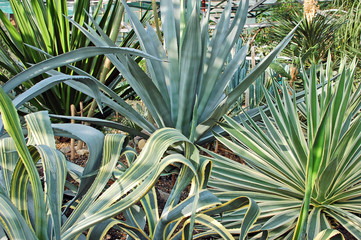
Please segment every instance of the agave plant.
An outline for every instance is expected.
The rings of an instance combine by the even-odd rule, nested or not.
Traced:
[[[139,40],[143,52],[143,56],[147,56],[147,71],[149,75],[140,68],[134,59],[140,52],[126,50],[134,56],[123,55],[121,49],[116,50],[115,45],[103,31],[96,21],[89,16],[97,32],[92,28],[85,29],[74,21],[69,19],[77,27],[98,47],[93,50],[86,48],[63,54],[38,64],[19,74],[5,84],[4,91],[9,92],[25,81],[44,73],[59,76],[59,73],[49,72],[55,67],[68,66],[72,63],[99,54],[106,54],[110,61],[122,74],[143,102],[151,116],[152,120],[147,120],[120,98],[106,86],[96,82],[107,95],[102,95],[100,99],[103,105],[109,107],[123,115],[149,133],[153,133],[158,128],[169,127],[178,129],[192,141],[197,141],[203,134],[211,129],[222,116],[248,87],[267,67],[288,42],[292,36],[292,32],[242,80],[240,84],[226,95],[224,91],[235,72],[245,59],[248,45],[243,46],[230,63],[225,66],[226,61],[232,48],[237,41],[242,30],[247,16],[248,1],[243,1],[231,23],[231,0],[228,4],[211,38],[208,30],[209,12],[204,16],[200,17],[200,3],[191,1],[187,4],[180,5],[176,0],[161,1],[161,18],[163,23],[162,27],[164,34],[164,47],[153,28],[149,26],[145,29],[138,19],[125,3],[123,3]],[[74,84],[66,83],[72,87],[92,97],[96,97],[87,84],[81,83]],[[92,78],[79,68],[69,66],[77,73]]]
[[[191,219],[195,198],[198,196],[191,191],[186,199],[179,201],[181,193],[190,181],[186,172],[181,172],[163,210],[158,204],[156,187],[154,187],[140,200],[141,206],[137,205],[133,205],[124,212],[125,222],[114,219],[110,219],[100,224],[90,232],[88,237],[97,239],[101,239],[109,228],[114,227],[119,230],[124,231],[131,237],[135,239],[190,239],[189,234],[195,233],[191,239],[195,239],[211,237],[221,237],[224,239],[233,239],[237,236],[241,239],[245,239],[250,230],[260,213],[258,205],[252,199],[242,196],[236,197],[227,202],[222,202],[214,195],[209,191],[204,189],[200,191],[199,195],[198,206],[193,220]],[[234,211],[245,208],[249,209],[243,220],[244,224],[239,228],[227,229],[214,217],[225,212]],[[210,173],[210,160],[205,160],[203,166],[202,174],[206,173]],[[209,176],[209,174],[205,174],[203,180]],[[192,220],[196,224],[193,228]],[[207,185],[205,180],[203,187]]]
[[[281,90],[282,96],[275,90],[273,97],[268,90],[264,90],[270,113],[268,117],[261,108],[262,121],[257,123],[250,118],[240,124],[225,116],[227,123],[222,123],[221,127],[231,136],[232,140],[217,134],[217,139],[241,157],[247,164],[241,164],[210,152],[215,157],[213,170],[209,185],[210,189],[215,192],[229,192],[232,196],[244,195],[255,199],[259,204],[262,212],[257,223],[257,229],[270,230],[270,239],[306,239],[314,239],[317,235],[321,236],[326,232],[337,233],[330,229],[341,226],[357,239],[361,238],[360,199],[360,162],[361,138],[360,134],[361,120],[359,112],[361,105],[360,87],[352,93],[352,85],[355,68],[355,61],[348,68],[341,66],[336,82],[331,81],[332,73],[329,60],[326,71],[321,71],[319,80],[314,65],[308,77],[303,69],[306,92],[304,103],[296,103],[295,93],[284,84],[277,89]],[[239,225],[237,218],[243,215],[243,212],[221,218],[226,227]],[[318,81],[321,81],[321,89],[316,87]]]
[[[65,18],[68,16],[67,0],[52,0],[20,1],[12,0],[10,2],[16,24],[14,27],[2,11],[0,11],[0,20],[3,24],[0,28],[0,37],[5,46],[0,49],[0,65],[9,72],[11,77],[35,64],[54,56],[80,48],[93,45],[84,35]],[[74,104],[78,107],[80,101],[86,101],[86,96],[64,84],[60,84],[31,100],[32,105],[39,110],[44,109],[56,114],[61,114],[70,115],[70,105]],[[124,8],[118,0],[111,0],[103,11],[101,11],[102,1],[99,2],[92,14],[100,26],[113,42],[117,42],[120,31],[121,23],[124,13]],[[79,68],[95,77],[118,92],[116,87],[120,80],[119,73],[103,55],[86,58],[73,65]],[[87,24],[92,25],[87,14],[91,9],[90,1],[80,1],[78,0],[73,3],[73,11],[72,18],[81,25]],[[45,75],[38,76],[23,84],[21,88],[14,89],[19,93],[22,93],[40,81],[47,76]],[[130,46],[133,44],[134,32],[130,32],[124,39],[120,46]],[[70,67],[61,67],[60,71],[67,74],[76,74]],[[0,77],[1,81],[6,82],[10,79],[8,75],[2,74]],[[149,14],[145,13],[141,22],[147,21]],[[123,96],[130,94],[128,90]]]
[[[134,211],[138,207],[132,206],[141,199],[147,210],[148,223],[150,227],[155,227],[150,234],[154,239],[163,239],[162,236],[171,235],[181,220],[187,220],[176,236],[192,237],[194,223],[199,223],[211,229],[207,234],[232,237],[228,230],[209,216],[234,209],[247,207],[250,213],[245,217],[243,226],[236,231],[244,239],[259,214],[259,208],[255,202],[246,197],[238,197],[223,205],[212,193],[205,189],[211,170],[211,161],[201,158],[197,149],[190,141],[176,130],[165,128],[154,133],[148,140],[142,152],[137,157],[135,150],[127,147],[127,137],[119,134],[104,135],[99,131],[88,126],[73,124],[52,124],[46,111],[33,113],[25,116],[28,129],[27,144],[13,103],[0,87],[0,108],[5,128],[10,137],[0,139],[0,206],[0,236],[12,239],[84,239],[83,232],[88,229],[88,238],[102,239],[111,226],[117,225],[132,238],[148,239],[143,229],[112,217],[126,210],[133,216],[126,219],[131,222],[139,220]],[[154,188],[147,194],[165,168],[178,163],[182,170],[161,219],[153,205],[156,201],[154,195]],[[55,149],[54,130],[59,136],[76,137],[86,141],[90,155],[84,168],[67,161],[64,155]],[[181,143],[186,150],[184,155],[172,152],[164,156],[164,154],[170,146],[175,147]],[[188,198],[178,204],[181,191],[191,183],[191,190]],[[122,170],[116,170],[120,156],[124,156],[130,167]],[[65,185],[77,195],[70,201],[63,198]],[[67,173],[80,183],[78,189],[66,181]],[[62,214],[64,204],[72,211]],[[110,186],[106,186],[110,182],[114,182]],[[41,178],[39,172],[44,173]]]
[[[209,12],[201,18],[200,3],[191,1],[187,5],[177,1],[168,0],[160,2],[160,8],[164,38],[163,45],[159,40],[153,28],[149,26],[145,29],[140,23],[138,19],[124,2],[127,13],[139,40],[142,51],[158,58],[153,60],[147,59],[147,73],[138,66],[131,57],[125,57],[117,55],[107,55],[111,62],[123,75],[144,103],[153,119],[154,124],[130,110],[116,104],[111,104],[110,100],[102,101],[107,105],[137,124],[146,131],[153,132],[158,128],[169,127],[178,129],[186,136],[195,141],[203,134],[215,125],[216,121],[225,113],[248,87],[267,67],[274,57],[278,54],[291,38],[292,33],[283,40],[277,48],[271,53],[248,75],[243,79],[239,85],[226,95],[224,91],[235,72],[245,59],[248,45],[243,46],[230,63],[225,65],[231,49],[237,42],[244,25],[247,14],[248,1],[242,1],[232,23],[231,19],[231,0],[228,4],[211,38],[208,30]],[[98,47],[114,47],[114,45],[104,33],[97,27],[99,34],[91,28],[85,29],[78,25],[85,35]],[[97,25],[94,20],[92,24]]]
[[[123,213],[127,221],[116,226],[118,229],[127,231],[132,230],[131,236],[135,239],[184,239],[189,238],[188,234],[192,232],[196,233],[192,239],[220,236],[224,239],[232,239],[237,236],[241,239],[245,239],[250,229],[260,213],[258,206],[254,201],[246,197],[240,196],[223,203],[214,195],[205,189],[211,172],[211,161],[200,156],[200,164],[198,169],[199,178],[202,189],[198,196],[205,199],[204,205],[198,205],[194,218],[194,222],[198,225],[191,227],[192,221],[191,216],[194,202],[196,197],[194,185],[192,184],[187,198],[180,202],[181,193],[186,189],[190,182],[193,175],[189,169],[183,168],[179,174],[170,194],[166,200],[165,205],[161,208],[157,199],[157,191],[156,187],[152,187],[150,191],[140,200],[141,206],[135,204]],[[220,222],[215,219],[216,216],[225,212],[234,211],[245,208],[249,209],[243,220],[243,224],[240,228],[232,229],[225,228]],[[106,229],[119,223],[113,219],[105,222],[92,232],[88,237],[98,236]],[[128,161],[127,164],[131,166],[132,163]],[[147,225],[148,230],[144,229]]]

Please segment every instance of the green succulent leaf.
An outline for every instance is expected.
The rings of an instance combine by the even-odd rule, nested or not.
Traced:
[[[2,210],[0,213],[0,217],[2,224],[2,228],[5,230],[9,237],[13,239],[37,239],[37,238],[34,232],[29,226],[28,224],[18,210],[12,203],[10,199],[2,192],[0,192],[0,205]]]
[[[259,109],[260,118],[261,122],[257,122],[245,113],[245,118],[239,118],[238,122],[226,116],[226,122],[220,124],[221,128],[230,135],[231,139],[215,132],[215,137],[245,161],[246,166],[203,149],[214,158],[212,174],[208,185],[218,194],[223,192],[243,195],[253,198],[259,205],[262,212],[256,224],[259,228],[269,230],[269,237],[273,239],[282,239],[287,238],[302,239],[306,236],[313,239],[322,232],[335,236],[336,232],[326,231],[332,227],[333,220],[337,222],[356,238],[361,236],[359,232],[360,222],[357,214],[361,210],[354,205],[358,202],[359,195],[358,178],[359,171],[355,169],[359,162],[360,140],[358,132],[360,127],[360,116],[355,111],[360,102],[360,89],[350,90],[354,77],[354,63],[347,66],[343,65],[334,79],[330,73],[330,63],[327,63],[326,71],[317,70],[314,66],[309,73],[304,73],[305,86],[304,103],[298,94],[290,91],[286,83],[276,84],[274,93],[264,89],[267,106]],[[244,217],[244,212],[240,212],[232,216],[222,216],[225,227],[241,225],[236,216]],[[319,78],[321,83],[317,84]]]
[[[336,230],[330,229],[326,229],[328,230],[325,230],[321,232],[316,236],[315,240],[322,240],[335,239],[339,239],[343,240],[344,238],[341,233]]]
[[[14,141],[16,149],[29,177],[31,184],[32,188],[36,190],[33,195],[34,199],[35,219],[36,233],[37,237],[45,237],[46,235],[45,229],[39,226],[46,226],[45,205],[40,178],[30,153],[26,145],[24,137],[22,131],[19,118],[16,111],[14,106],[11,101],[2,88],[0,88],[0,107],[2,120],[6,131],[8,132],[10,136]]]

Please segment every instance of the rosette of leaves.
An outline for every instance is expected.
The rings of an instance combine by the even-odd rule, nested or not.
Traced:
[[[146,59],[147,73],[137,65],[131,57],[109,56],[110,61],[123,75],[143,102],[152,118],[153,124],[146,123],[144,119],[140,119],[127,111],[120,111],[119,106],[106,104],[137,124],[146,131],[151,132],[158,128],[169,127],[176,128],[193,141],[197,141],[202,135],[215,125],[217,120],[238,100],[240,95],[262,74],[274,58],[283,48],[291,38],[292,33],[288,36],[230,92],[225,95],[225,90],[235,73],[245,60],[249,44],[243,46],[228,64],[226,63],[232,47],[237,43],[247,17],[248,1],[242,1],[232,21],[231,19],[232,1],[228,1],[227,6],[213,34],[209,35],[209,11],[203,15],[200,10],[200,1],[190,1],[186,2],[174,0],[160,1],[160,9],[164,41],[160,41],[154,29],[148,25],[146,30],[124,1],[125,8],[143,51],[164,61]],[[114,47],[114,45],[98,27],[98,32],[78,26],[89,39],[98,47]]]
[[[193,205],[195,200],[198,196],[194,183],[190,183],[193,177],[191,170],[187,168],[183,168],[180,172],[171,192],[168,194],[163,192],[161,197],[159,197],[158,189],[154,187],[140,200],[140,204],[134,205],[129,208],[124,212],[125,222],[114,219],[110,219],[100,224],[89,233],[89,237],[98,239],[105,234],[107,230],[111,227],[127,232],[129,236],[135,239],[189,239],[189,233],[194,232],[193,239],[216,237],[221,237],[224,239],[235,239],[236,235],[240,239],[245,239],[250,230],[257,218],[260,212],[256,203],[249,198],[241,196],[233,198],[226,202],[222,202],[216,196],[206,189],[207,183],[211,172],[212,166],[210,159],[200,156],[200,163],[198,169],[198,174],[201,187],[199,194],[199,203],[194,216],[194,221],[192,218]],[[229,229],[223,226],[215,217],[226,212],[235,211],[240,209],[247,209],[247,213],[244,217],[242,227]],[[130,162],[136,158],[136,152],[130,153],[125,164],[123,164],[122,171],[134,163]],[[181,195],[185,193],[189,195],[185,199],[181,200]],[[166,200],[164,207],[160,202]],[[193,220],[196,225],[191,228]],[[133,154],[134,158],[129,156]]]
[[[342,24],[340,20],[331,13],[326,11],[316,14],[312,20],[305,19],[303,15],[302,9],[292,8],[286,12],[284,17],[278,19],[277,24],[273,29],[270,35],[276,42],[285,37],[293,28],[299,24],[294,37],[284,51],[292,57],[294,63],[299,66],[306,63],[308,67],[311,63],[317,64],[326,60],[328,52],[333,46],[337,31]]]
[[[273,96],[266,90],[264,91],[271,114],[267,115],[260,109],[262,120],[257,123],[250,118],[240,124],[225,116],[227,123],[221,123],[221,127],[231,136],[232,140],[217,134],[217,139],[243,159],[244,165],[212,153],[212,156],[216,158],[209,186],[215,192],[228,192],[234,196],[241,195],[249,196],[258,202],[262,212],[256,224],[258,229],[270,231],[270,239],[303,239],[306,235],[309,240],[326,233],[339,234],[334,228],[340,225],[357,239],[361,238],[360,199],[360,162],[361,138],[360,134],[361,126],[360,112],[361,102],[360,88],[352,92],[352,86],[355,68],[355,61],[349,66],[342,65],[335,82],[331,81],[332,72],[329,60],[326,71],[322,70],[318,79],[314,65],[311,69],[310,75],[304,75],[306,91],[304,103],[296,102],[296,95],[285,84],[276,88]],[[239,214],[231,215],[222,218],[224,226],[235,226],[239,224],[237,217],[243,216],[241,211]],[[321,88],[317,89],[318,80]]]
[[[28,129],[26,143],[18,116],[12,102],[0,87],[0,108],[4,126],[10,137],[0,139],[0,238],[21,239],[85,239],[84,231],[88,230],[88,238],[102,239],[111,226],[117,225],[131,237],[145,239],[143,229],[118,220],[113,217],[126,210],[133,216],[137,208],[133,205],[143,198],[143,204],[149,203],[147,215],[150,225],[160,220],[152,237],[163,239],[161,234],[172,235],[175,220],[179,224],[180,220],[187,219],[182,230],[178,235],[189,239],[193,233],[193,225],[200,223],[210,228],[211,234],[225,236],[232,240],[232,236],[221,224],[214,221],[209,215],[246,207],[250,210],[244,221],[244,225],[235,232],[245,238],[250,228],[259,214],[259,208],[255,202],[246,197],[238,197],[223,205],[212,193],[205,189],[211,169],[210,160],[201,159],[197,148],[177,130],[166,128],[156,131],[148,140],[142,152],[136,157],[135,150],[127,147],[127,137],[119,134],[104,135],[99,131],[88,126],[73,124],[51,124],[48,114],[44,111],[30,114],[25,117]],[[161,219],[153,205],[152,188],[164,169],[177,163],[182,168],[175,189]],[[67,161],[64,155],[55,148],[54,131],[57,135],[78,138],[87,142],[89,157],[84,168]],[[179,204],[179,194],[192,181],[192,185],[189,197]],[[129,168],[121,170],[115,169],[121,156],[131,164]],[[180,144],[186,149],[184,154],[173,152],[164,155],[170,146],[175,147]],[[72,200],[64,197],[65,186],[76,195]],[[67,173],[79,183],[79,188],[67,181]],[[140,220],[129,216],[127,221]],[[70,211],[64,211],[65,205]]]

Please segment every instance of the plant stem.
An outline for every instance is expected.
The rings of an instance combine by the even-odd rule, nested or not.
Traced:
[[[117,20],[113,22],[117,22],[118,26],[112,29],[112,31],[110,34],[110,39],[115,42],[116,42],[118,36],[121,28],[121,22],[123,18],[124,14],[124,5],[121,5],[119,11],[119,13],[115,19]],[[112,63],[111,62],[107,57],[104,62],[103,68],[99,78],[99,81],[104,84],[106,80],[106,77],[109,72],[111,68]],[[94,115],[97,104],[95,99],[93,99],[90,108],[88,112],[87,117],[93,117]]]
[[[162,40],[162,37],[159,24],[159,18],[158,11],[157,7],[156,0],[152,0],[152,6],[154,19],[157,35],[160,41]]]

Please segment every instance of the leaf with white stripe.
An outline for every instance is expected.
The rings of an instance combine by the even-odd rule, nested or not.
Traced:
[[[2,138],[4,139],[0,139],[0,162],[1,170],[0,168],[1,173],[0,175],[1,183],[6,191],[6,195],[10,196],[11,181],[14,170],[16,165],[19,160],[19,156],[15,148],[14,141],[10,138]]]
[[[0,87],[0,107],[2,120],[4,124],[5,129],[13,139],[15,144],[15,147],[26,170],[29,175],[31,185],[33,192],[35,211],[35,225],[37,237],[42,238],[47,236],[46,229],[41,226],[46,226],[46,217],[44,197],[42,189],[42,186],[39,175],[29,151],[26,145],[24,136],[21,128],[20,121],[14,106],[9,98],[4,91],[2,87]]]
[[[33,240],[38,239],[33,231],[7,196],[0,192],[0,218],[1,224],[3,228],[7,234],[11,239],[26,239]]]

